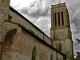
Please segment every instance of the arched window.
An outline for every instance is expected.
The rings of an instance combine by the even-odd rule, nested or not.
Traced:
[[[58,57],[57,60],[59,60]]]
[[[55,12],[55,26],[57,26],[57,21],[56,17],[57,17]]]
[[[51,54],[51,56],[50,60],[53,60],[53,54]]]
[[[61,51],[62,50],[62,46],[60,44],[59,46],[59,50]]]
[[[37,48],[38,47],[34,46],[32,52],[32,60],[38,60],[38,53]]]
[[[60,27],[60,13],[58,11],[58,24]]]
[[[64,24],[64,17],[63,12],[61,12],[62,24],[63,26]]]

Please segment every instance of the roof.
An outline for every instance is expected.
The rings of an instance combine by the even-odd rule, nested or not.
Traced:
[[[10,6],[10,10],[14,12],[20,16],[21,17],[32,25],[38,30],[42,33],[46,35],[46,36],[52,40],[50,37],[45,34],[45,33],[32,23],[26,18],[21,14],[13,8],[11,7]]]

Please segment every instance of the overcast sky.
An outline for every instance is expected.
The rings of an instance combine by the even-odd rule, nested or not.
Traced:
[[[50,34],[49,35],[50,31],[49,32],[50,29],[50,20],[51,22],[50,9],[52,4],[55,5],[53,4],[58,4],[59,2],[59,0],[11,0],[10,6],[11,4],[11,6],[22,14],[34,24],[49,36]],[[73,41],[74,45],[74,51],[77,52],[75,51],[80,51],[80,43],[79,43],[74,39],[76,38],[80,39],[80,6],[79,8],[80,4],[80,0],[60,0],[61,4],[62,2],[66,2],[67,7],[69,12],[70,18],[70,23],[72,34]]]

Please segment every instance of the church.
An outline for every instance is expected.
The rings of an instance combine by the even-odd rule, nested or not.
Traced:
[[[70,30],[69,15],[68,9],[67,9],[65,1],[64,3],[61,3],[54,5],[51,6],[51,24],[50,33],[50,37],[49,37],[42,31],[27,19],[17,11],[11,7],[10,6],[10,0],[0,0],[0,8],[1,6],[0,11],[0,60],[74,60],[73,45],[72,36],[70,35],[72,35]]]

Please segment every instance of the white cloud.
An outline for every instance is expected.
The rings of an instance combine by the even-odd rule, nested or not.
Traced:
[[[30,2],[34,2],[36,0],[11,0],[10,3],[10,5],[17,8],[18,9],[20,9],[26,6],[28,6],[32,3]]]

